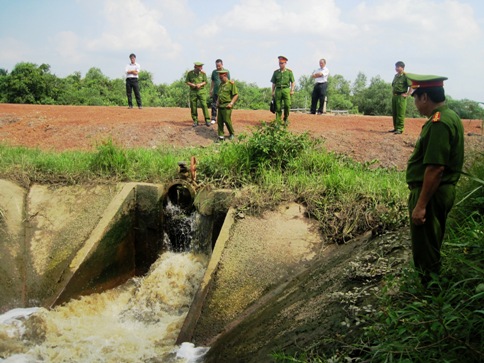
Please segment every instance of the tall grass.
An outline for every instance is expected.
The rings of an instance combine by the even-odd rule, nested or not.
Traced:
[[[281,362],[329,362],[333,363],[342,362],[411,362],[415,363],[440,362],[452,362],[467,363],[484,361],[484,202],[484,156],[482,152],[467,156],[474,160],[468,174],[464,176],[458,186],[457,205],[452,210],[442,251],[443,263],[440,277],[435,275],[429,290],[423,287],[417,274],[413,269],[406,267],[402,272],[386,276],[382,284],[383,288],[375,297],[378,308],[371,312],[361,311],[358,320],[368,322],[360,327],[359,333],[350,335],[345,339],[329,339],[304,349],[294,356],[288,356],[282,353],[275,354],[274,358]]]

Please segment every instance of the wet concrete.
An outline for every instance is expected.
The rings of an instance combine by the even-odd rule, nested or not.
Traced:
[[[8,181],[0,180],[0,256],[1,260],[0,313],[15,307],[48,306],[64,302],[73,297],[103,290],[117,285],[136,273],[137,262],[139,270],[147,270],[151,260],[155,261],[161,249],[155,242],[161,240],[161,198],[164,186],[133,183],[122,183],[114,185],[93,185],[57,186],[33,185],[28,191]]]

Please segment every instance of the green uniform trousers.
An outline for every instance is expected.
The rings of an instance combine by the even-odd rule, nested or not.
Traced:
[[[282,110],[284,110],[284,121],[288,120],[291,104],[291,99],[290,88],[288,87],[286,88],[276,88],[275,91],[275,98],[276,120],[281,120]],[[282,105],[284,102],[284,106]]]
[[[230,135],[234,135],[234,129],[233,129],[231,117],[232,109],[226,108],[219,108],[218,111],[217,119],[218,129],[218,136],[223,138],[224,134],[224,125],[226,125]]]
[[[201,92],[199,91],[197,92],[190,92],[190,100],[191,116],[194,123],[198,123],[197,101],[199,101],[202,109],[205,121],[206,122],[210,122],[210,118],[207,103],[207,95],[205,91]]]
[[[392,95],[392,110],[393,124],[394,130],[402,131],[403,133],[404,127],[404,122],[406,111],[407,101],[407,97],[403,97],[402,95]]]
[[[455,200],[455,186],[452,184],[444,184],[439,187],[429,202],[426,209],[426,220],[424,224],[419,226],[415,225],[410,218],[410,230],[411,234],[413,258],[416,269],[421,273],[422,277],[428,281],[431,273],[439,273],[441,265],[441,257],[440,253],[446,225],[446,220]],[[421,189],[420,187],[411,190],[409,196],[408,205],[410,217],[417,202]]]

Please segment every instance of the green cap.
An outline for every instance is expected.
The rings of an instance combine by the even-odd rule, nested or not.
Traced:
[[[412,86],[410,87],[414,89],[418,88],[441,87],[443,87],[443,81],[449,79],[446,77],[434,75],[421,75],[409,73],[405,73],[406,77],[412,81]]]
[[[202,66],[205,64],[201,62],[194,62],[194,65],[197,66]]]
[[[217,73],[220,74],[225,74],[229,73],[229,70],[225,69],[221,69],[223,70],[218,70]]]

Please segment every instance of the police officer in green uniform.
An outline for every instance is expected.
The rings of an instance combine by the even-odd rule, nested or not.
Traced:
[[[226,125],[229,132],[229,138],[231,141],[234,137],[234,130],[232,124],[231,116],[234,105],[238,98],[238,91],[234,81],[229,81],[229,71],[225,69],[217,71],[221,82],[218,91],[217,103],[218,113],[217,117],[219,142],[224,140],[224,125]]]
[[[404,129],[404,122],[406,110],[407,102],[407,98],[409,94],[409,90],[410,82],[407,77],[404,71],[405,65],[403,61],[398,61],[395,65],[395,69],[396,73],[392,82],[392,108],[393,130],[389,131],[395,134],[402,134]]]
[[[185,82],[190,88],[190,101],[191,115],[193,122],[193,127],[198,126],[197,100],[199,101],[202,109],[205,120],[206,126],[210,126],[210,118],[207,103],[207,93],[205,87],[207,83],[207,78],[206,74],[203,70],[203,63],[199,62],[194,62],[194,69],[188,72],[186,78]]]
[[[453,205],[455,197],[455,186],[459,179],[463,164],[464,156],[464,137],[463,125],[458,115],[445,104],[445,96],[443,82],[447,77],[406,74],[412,82],[413,95],[418,112],[429,118],[423,126],[414,150],[409,159],[406,174],[406,178],[410,191],[408,203],[412,244],[413,259],[416,268],[419,272],[423,283],[427,284],[431,279],[431,273],[439,274],[441,263],[441,257],[440,252],[445,230],[447,216]]]
[[[275,70],[271,78],[272,86],[272,95],[275,99],[276,117],[277,122],[281,120],[282,110],[282,105],[284,102],[284,118],[283,118],[285,125],[287,125],[291,103],[291,97],[294,93],[295,81],[293,71],[285,67],[288,60],[286,56],[279,56],[279,69]]]

